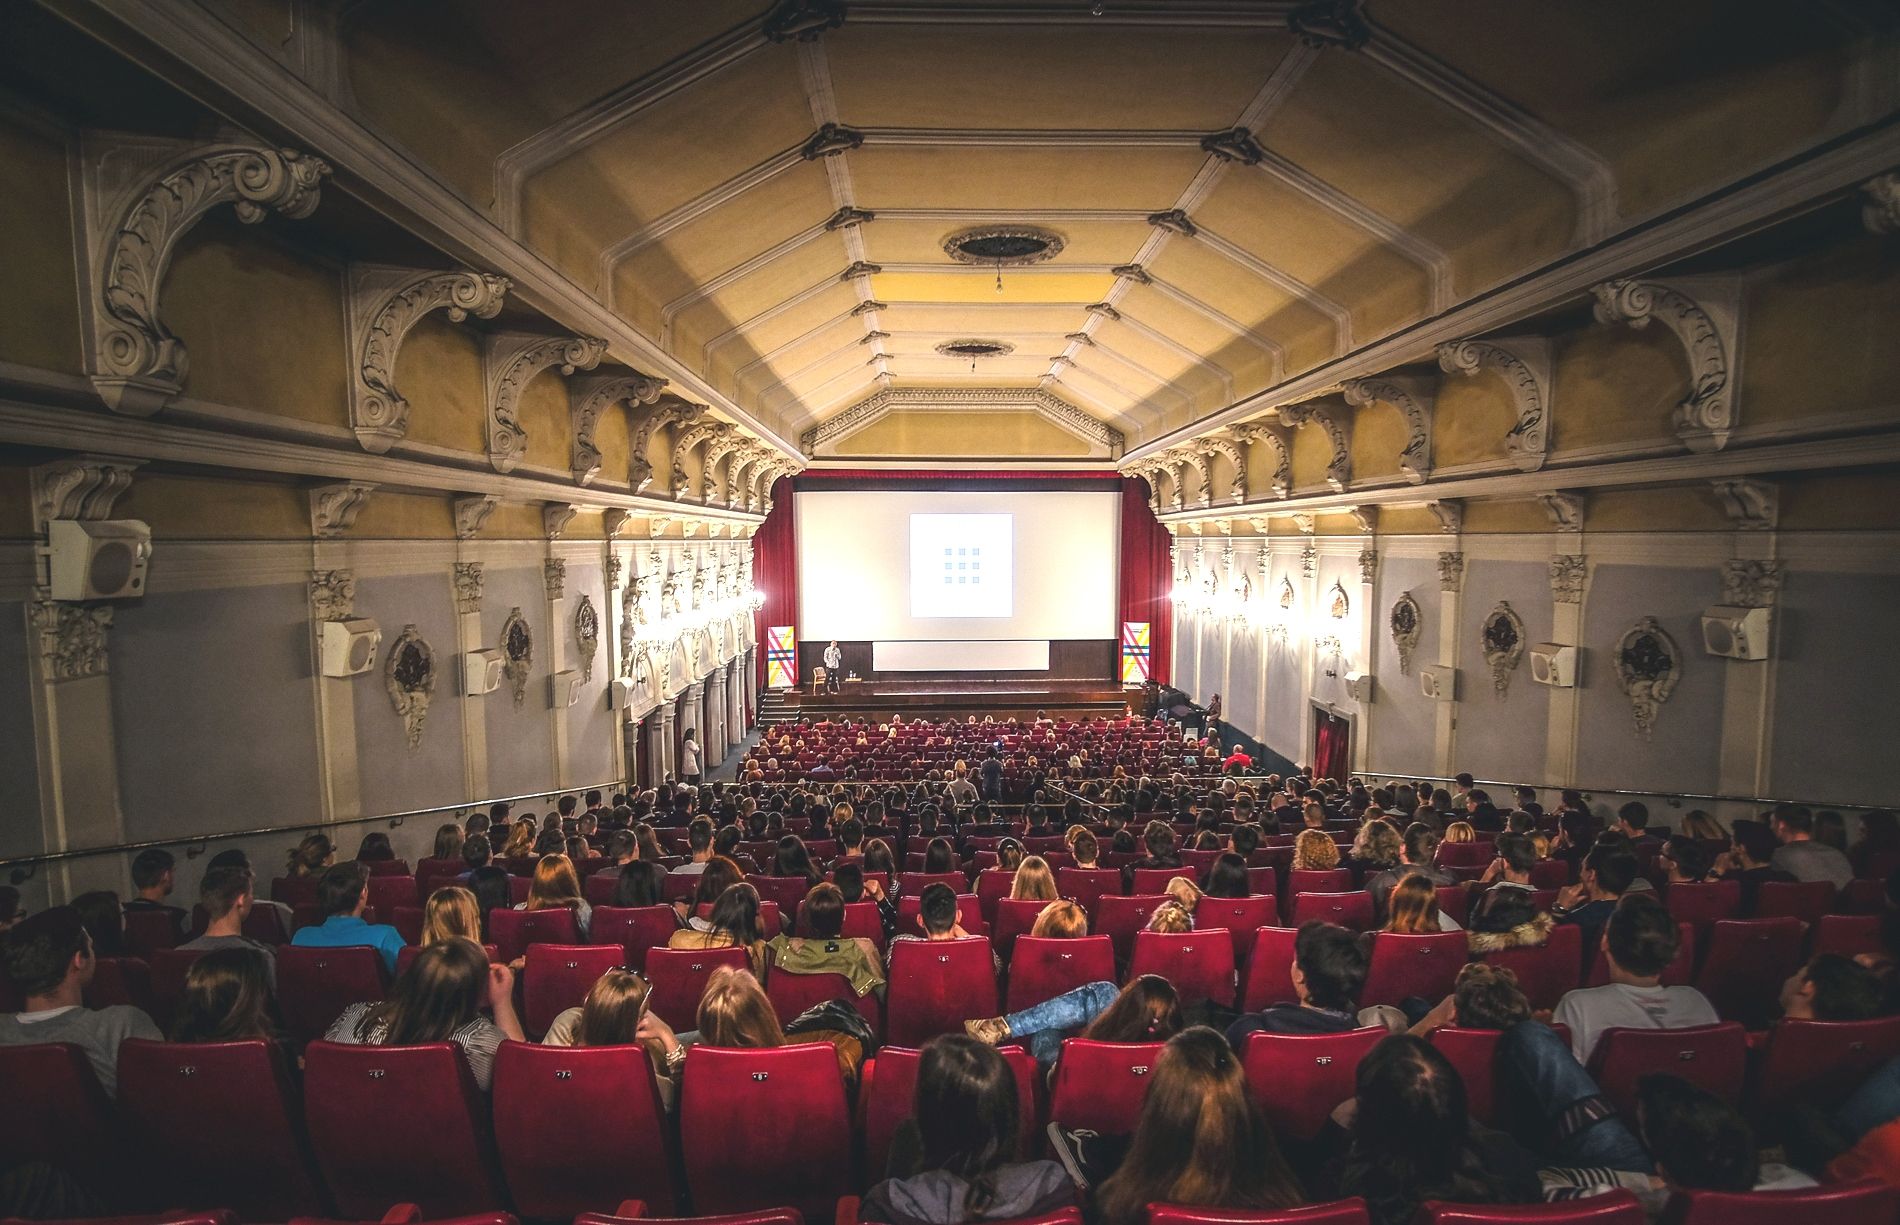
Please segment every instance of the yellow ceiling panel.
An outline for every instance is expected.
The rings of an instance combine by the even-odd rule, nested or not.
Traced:
[[[994,305],[974,304],[897,304],[880,314],[882,330],[898,334],[908,331],[977,336],[996,336],[1024,332],[1063,334],[1077,330],[1087,317],[1078,306]]]
[[[1219,374],[1195,362],[1177,350],[1129,327],[1124,323],[1107,322],[1096,329],[1095,335],[1097,344],[1133,361],[1190,391],[1194,395],[1216,401],[1222,399],[1222,384]]]
[[[712,353],[712,368],[704,373],[729,379],[731,372],[848,312],[858,300],[850,286],[835,283],[811,298],[748,327],[742,334],[724,341]],[[697,364],[704,345],[734,326],[734,321],[721,315],[712,304],[703,304],[683,314],[676,323],[674,352]]]
[[[1355,339],[1361,340],[1386,333],[1426,315],[1431,307],[1429,272],[1420,262],[1399,253],[1335,210],[1282,183],[1264,171],[1236,167],[1196,210],[1194,220],[1350,309],[1353,315]]]
[[[722,288],[701,303],[695,303],[689,310],[696,313],[702,306],[709,305],[727,320],[727,326],[755,317],[814,285],[839,276],[846,262],[844,247],[836,235],[828,235],[786,253]]]
[[[1285,348],[1288,372],[1310,367],[1333,356],[1337,337],[1330,317],[1263,280],[1204,244],[1178,240],[1169,242],[1150,266],[1154,274]]]
[[[793,344],[768,361],[739,373],[742,385],[756,388],[852,346],[860,346],[867,358],[871,355],[871,346],[861,344],[865,333],[862,320],[847,316],[819,329]]]
[[[993,378],[1034,379],[1048,372],[1050,355],[1039,348],[1018,349],[1015,354],[978,360],[973,367],[969,358],[947,357],[933,353],[898,355],[891,363],[892,372],[907,376],[936,376],[946,378],[961,378],[966,385],[988,386]]]
[[[1206,157],[1194,143],[1179,147],[1080,148],[869,145],[848,155],[860,206],[873,210],[896,208],[977,210],[1042,209],[1098,209],[1156,211],[1171,208]]]
[[[881,263],[947,263],[943,242],[953,234],[984,224],[1008,221],[1008,217],[986,217],[974,214],[959,220],[880,216],[862,230],[870,261]],[[1153,230],[1143,220],[1125,221],[1069,221],[1036,223],[1043,228],[1054,232],[1064,239],[1064,249],[1044,266],[1060,267],[1066,264],[1115,265],[1130,262]]]
[[[1507,151],[1473,123],[1360,56],[1318,56],[1260,134],[1264,145],[1450,254],[1459,292],[1469,294],[1567,248],[1576,206],[1568,188]]]
[[[946,269],[941,272],[883,272],[873,277],[873,289],[879,300],[897,302],[960,302],[1013,304],[1036,303],[1068,303],[1080,306],[1101,300],[1112,289],[1115,278],[1107,273],[1079,273],[1039,266],[1026,268],[1006,268],[1001,271],[1002,289],[998,290],[996,269]]]
[[[1124,295],[1118,306],[1123,314],[1167,335],[1227,369],[1234,377],[1237,396],[1266,386],[1273,376],[1272,356],[1258,344],[1237,335],[1231,330],[1152,287],[1134,286]]]
[[[825,37],[833,84],[843,121],[856,125],[957,129],[1171,129],[1210,131],[1233,123],[1292,43],[1283,32],[1165,28],[1004,25],[977,34],[970,26],[877,25],[847,21],[843,28]]]
[[[873,377],[877,371],[869,365],[870,355],[854,348],[847,348],[828,359],[801,371],[788,371],[792,377],[782,380],[769,380],[757,390],[763,403],[782,410],[789,401],[796,400],[802,394],[825,388],[827,384],[853,371],[864,369],[866,377]]]

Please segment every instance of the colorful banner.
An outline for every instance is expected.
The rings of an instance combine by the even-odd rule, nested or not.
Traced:
[[[1123,685],[1143,685],[1151,678],[1151,624],[1146,622],[1125,622],[1122,627],[1121,648],[1121,676]]]
[[[767,688],[795,687],[798,683],[797,677],[796,640],[794,626],[776,626],[767,628],[766,637]]]

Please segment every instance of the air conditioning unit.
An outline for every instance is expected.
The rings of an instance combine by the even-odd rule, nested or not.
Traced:
[[[1371,703],[1374,690],[1374,680],[1371,675],[1357,671],[1350,671],[1345,674],[1344,680],[1346,692],[1354,700],[1362,704]]]
[[[373,667],[382,636],[378,623],[372,619],[352,619],[340,621],[326,621],[321,624],[319,634],[321,673],[324,677],[343,678],[367,672]]]
[[[1456,701],[1457,669],[1448,667],[1429,666],[1420,668],[1419,672],[1421,693],[1426,697],[1438,701]]]
[[[499,687],[503,676],[504,660],[502,652],[496,648],[485,648],[467,652],[462,656],[464,688],[465,695],[478,696],[492,692]]]
[[[1769,657],[1769,637],[1771,610],[1765,607],[1715,606],[1706,610],[1700,619],[1705,649],[1710,655],[1743,660],[1762,660]]]
[[[563,670],[550,675],[550,699],[552,708],[559,709],[571,707],[579,703],[582,687],[582,678],[577,670]]]
[[[54,520],[48,523],[48,561],[50,596],[54,600],[81,601],[143,596],[151,548],[150,526],[138,520]]]
[[[640,681],[627,677],[618,677],[611,681],[608,691],[609,704],[611,709],[624,709],[632,707],[638,700],[638,695],[642,686]]]
[[[1540,643],[1532,646],[1529,652],[1532,679],[1536,683],[1557,688],[1570,688],[1576,685],[1579,666],[1579,647],[1553,643]]]

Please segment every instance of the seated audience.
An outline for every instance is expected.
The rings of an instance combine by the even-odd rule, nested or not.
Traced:
[[[1297,1002],[1277,1004],[1261,1012],[1243,1015],[1228,1027],[1226,1037],[1235,1050],[1243,1051],[1248,1035],[1254,1032],[1297,1033],[1340,1033],[1361,1027],[1355,1003],[1363,986],[1369,965],[1368,952],[1360,936],[1342,927],[1316,920],[1302,924],[1295,939],[1295,959],[1290,978],[1291,993]]]
[[[207,927],[203,934],[180,947],[190,950],[239,950],[250,953],[262,961],[264,974],[271,993],[275,991],[276,949],[272,946],[243,935],[243,925],[254,906],[254,877],[250,868],[234,867],[213,867],[207,870],[201,883],[200,899],[208,917]]]
[[[1388,900],[1388,917],[1381,931],[1399,934],[1418,935],[1460,930],[1457,922],[1441,910],[1437,901],[1437,888],[1421,874],[1408,874],[1399,879]]]
[[[564,908],[573,910],[581,942],[586,942],[590,933],[592,909],[583,896],[578,875],[571,860],[564,854],[557,853],[545,856],[536,864],[528,898],[514,908],[528,912]]]
[[[1613,1028],[1667,1029],[1712,1024],[1720,1020],[1708,1000],[1692,986],[1660,986],[1660,975],[1677,955],[1679,934],[1677,924],[1653,897],[1631,896],[1618,903],[1604,928],[1603,945],[1609,968],[1610,982],[1600,987],[1587,987],[1565,993],[1553,1015],[1554,1022],[1569,1027],[1573,1051],[1578,1062],[1587,1066],[1604,1031]]]
[[[1702,883],[1708,879],[1714,865],[1714,857],[1708,849],[1694,839],[1683,835],[1674,835],[1665,840],[1658,855],[1658,863],[1664,869],[1666,882],[1671,885]]]
[[[698,1042],[711,1046],[745,1048],[778,1048],[794,1041],[823,1042],[833,1046],[847,1088],[853,1088],[871,1042],[870,1029],[849,1007],[820,1004],[783,1027],[757,978],[750,972],[727,966],[717,968],[709,978],[697,1012]],[[837,1026],[852,1023],[850,1030]]]
[[[714,857],[713,842],[715,830],[712,821],[701,816],[690,821],[687,827],[688,835],[689,859],[687,863],[671,870],[676,873],[696,874],[704,871],[708,862]]]
[[[125,909],[116,893],[106,890],[95,890],[76,895],[69,904],[80,915],[91,941],[95,957],[118,958],[128,956],[125,931]]]
[[[681,949],[700,949],[738,947],[745,949],[754,973],[762,976],[770,962],[771,950],[765,942],[760,922],[760,899],[754,886],[740,882],[727,887],[713,904],[710,915],[704,920],[694,920],[697,925],[675,931],[667,947]]]
[[[124,1004],[93,1010],[84,1006],[83,994],[97,967],[90,938],[77,911],[62,905],[18,921],[7,931],[3,950],[5,974],[25,1000],[21,1012],[0,1015],[0,1045],[70,1043],[82,1050],[108,1097],[115,1095],[118,1046],[127,1038],[161,1040],[160,1032],[143,1010]]]
[[[770,939],[772,973],[801,975],[836,974],[845,977],[858,998],[874,992],[882,998],[886,979],[876,944],[867,938],[844,938],[845,903],[843,893],[832,883],[820,883],[811,889],[799,908],[799,928],[806,936],[778,935]]]
[[[361,1002],[348,1006],[325,1034],[326,1041],[353,1044],[399,1046],[451,1041],[462,1048],[477,1085],[485,1091],[491,1088],[495,1053],[503,1040],[526,1041],[513,1004],[514,972],[506,965],[491,965],[481,946],[467,940],[453,940],[423,948],[381,1002]],[[483,1016],[484,1005],[493,1016]]]
[[[1029,933],[1031,937],[1063,939],[1079,938],[1088,935],[1088,924],[1087,913],[1078,903],[1068,900],[1058,900],[1049,903],[1040,911]]]
[[[737,862],[726,856],[715,856],[703,865],[694,891],[690,898],[674,903],[684,926],[703,931],[708,929],[706,919],[700,915],[701,909],[713,905],[731,885],[739,883],[744,879],[744,874]]]
[[[1732,823],[1729,852],[1717,859],[1715,869],[1722,879],[1731,879],[1740,882],[1743,914],[1753,914],[1760,884],[1769,882],[1792,883],[1797,877],[1773,863],[1779,844],[1772,829],[1764,822],[1742,819]]]
[[[1884,989],[1880,977],[1875,971],[1842,954],[1823,953],[1815,956],[1785,982],[1778,999],[1783,1018],[1839,1022],[1870,1020],[1882,1012]]]
[[[167,902],[175,887],[175,859],[169,852],[154,847],[139,853],[132,862],[131,873],[136,893],[123,907],[128,912],[151,910],[165,913],[171,918],[176,935],[181,940],[186,930],[188,912]]]
[[[1561,890],[1551,912],[1558,922],[1577,925],[1582,929],[1582,942],[1585,950],[1593,947],[1626,892],[1631,892],[1638,873],[1637,858],[1620,844],[1603,845],[1601,843],[1584,858],[1578,883]]]
[[[1245,856],[1232,852],[1225,852],[1218,857],[1208,871],[1204,891],[1207,897],[1238,899],[1250,896],[1251,886]]]
[[[1292,870],[1331,870],[1339,867],[1339,854],[1337,845],[1323,829],[1309,828],[1298,834],[1295,840]]]
[[[1181,1029],[1181,1011],[1177,993],[1167,979],[1151,974],[1140,976],[1118,990],[1113,982],[1101,981],[1084,984],[1044,1002],[1005,1016],[965,1021],[965,1030],[971,1037],[993,1045],[1026,1038],[1032,1055],[1044,1069],[1054,1066],[1066,1038],[1080,1035],[1095,1041],[1144,1042],[1163,1041]]]
[[[214,1043],[260,1038],[275,1040],[278,1036],[272,1013],[274,986],[264,972],[275,963],[245,948],[215,947],[190,965],[172,1024],[171,1041],[182,1043]]]
[[[1505,1032],[1532,1016],[1532,1010],[1513,970],[1481,962],[1470,962],[1461,968],[1452,994],[1408,1029],[1411,1034],[1422,1037],[1442,1026]]]
[[[795,836],[785,836],[778,841],[771,874],[776,877],[802,879],[808,888],[823,880],[823,874],[814,862],[804,841]]]
[[[648,907],[665,905],[665,869],[655,862],[642,859],[630,862],[621,867],[616,874],[612,905],[621,908]]]
[[[613,969],[596,980],[581,1006],[566,1009],[555,1017],[542,1041],[543,1045],[581,1047],[640,1046],[649,1058],[663,1106],[671,1112],[677,1101],[680,1071],[687,1051],[669,1025],[647,1007],[651,988],[641,976],[625,969]]]
[[[371,946],[379,952],[388,971],[394,973],[399,952],[406,942],[393,926],[369,923],[363,918],[368,902],[366,870],[360,863],[335,864],[325,871],[318,884],[318,906],[325,919],[322,923],[300,928],[291,940],[296,947],[334,947]]]
[[[444,886],[433,891],[425,903],[420,945],[427,947],[454,939],[462,939],[482,944],[482,915],[473,892],[459,886]]]
[[[331,840],[323,834],[309,834],[289,853],[286,874],[293,879],[318,877],[335,862],[335,851]]]
[[[1789,873],[1799,881],[1808,882],[1826,880],[1841,890],[1853,877],[1853,868],[1843,851],[1815,838],[1815,816],[1806,808],[1795,805],[1779,805],[1774,811],[1772,821],[1773,831],[1781,846],[1773,853],[1772,866]]]
[[[1453,878],[1436,867],[1433,861],[1440,839],[1435,830],[1421,822],[1413,822],[1407,826],[1401,838],[1398,862],[1375,875],[1367,882],[1367,889],[1372,895],[1381,918],[1384,914],[1384,907],[1400,877],[1409,874],[1420,874],[1437,886],[1448,886],[1455,883]]]
[[[1026,857],[1015,871],[1009,896],[1013,900],[1055,901],[1060,895],[1057,890],[1055,876],[1048,864],[1041,856],[1032,855]]]

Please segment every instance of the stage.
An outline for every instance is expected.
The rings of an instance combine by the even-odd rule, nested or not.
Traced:
[[[809,682],[800,688],[769,691],[768,696],[785,717],[810,720],[851,717],[883,722],[895,713],[907,718],[938,720],[970,716],[1033,720],[1041,710],[1053,717],[1119,717],[1128,713],[1131,704],[1139,706],[1140,692],[1101,680],[968,679],[866,680],[844,681],[837,693],[814,692]]]

